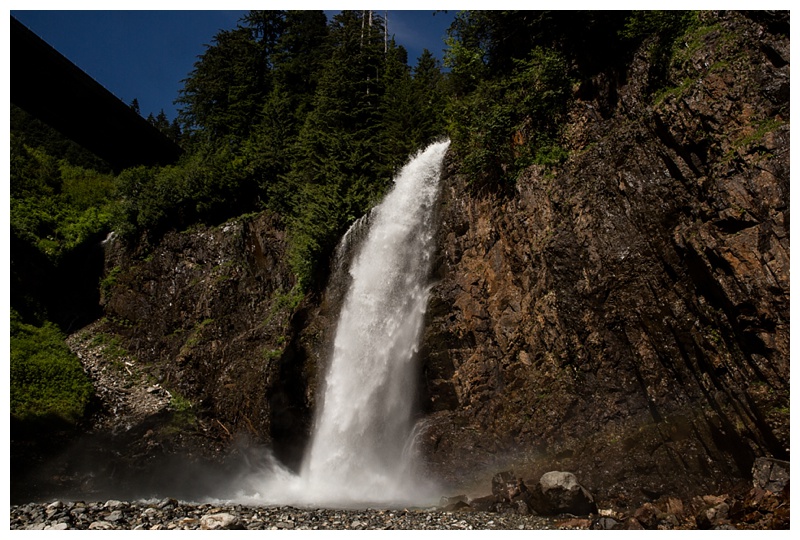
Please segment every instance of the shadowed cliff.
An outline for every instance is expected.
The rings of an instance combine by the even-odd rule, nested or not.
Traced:
[[[512,467],[534,479],[551,469],[575,471],[591,490],[624,506],[676,493],[684,495],[726,488],[738,478],[748,478],[756,456],[789,457],[789,39],[740,14],[727,14],[711,30],[697,36],[669,75],[672,86],[659,96],[646,95],[647,67],[644,47],[624,75],[600,74],[577,91],[567,130],[570,158],[554,171],[531,167],[521,174],[512,193],[476,191],[451,162],[441,207],[440,258],[423,351],[429,418],[424,447],[432,469],[462,488],[500,467]]]

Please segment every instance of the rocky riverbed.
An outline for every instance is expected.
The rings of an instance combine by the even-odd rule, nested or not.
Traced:
[[[228,529],[247,530],[556,530],[579,529],[610,530],[670,530],[674,529],[757,530],[789,529],[790,518],[788,470],[782,464],[764,463],[757,471],[753,486],[730,494],[699,496],[689,500],[668,497],[628,510],[611,509],[602,504],[587,515],[578,516],[566,513],[555,515],[539,515],[516,497],[509,500],[497,495],[472,499],[461,496],[442,499],[439,507],[392,509],[314,509],[285,506],[270,507],[225,503],[192,503],[169,498],[134,501],[111,500],[91,502],[58,500],[47,502],[11,505],[10,528],[14,530],[198,530]],[[492,488],[509,487],[511,482]]]
[[[498,530],[586,528],[590,520],[561,519],[511,514],[503,515],[487,512],[449,511],[421,509],[405,509],[395,510],[377,509],[357,510],[303,509],[291,507],[255,507],[238,505],[192,504],[169,499],[155,501],[125,502],[114,500],[99,502],[77,502],[55,501],[50,503],[17,505],[11,507],[11,529],[44,530],[185,530],[232,529],[265,530],[295,529],[300,530],[357,530],[361,529],[378,530],[412,529],[429,530],[457,530],[494,529]]]

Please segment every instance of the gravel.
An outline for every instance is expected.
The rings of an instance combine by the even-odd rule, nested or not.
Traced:
[[[525,515],[467,511],[446,511],[435,509],[401,509],[397,510],[377,509],[348,510],[326,509],[304,509],[285,506],[279,507],[255,507],[240,505],[199,504],[180,502],[173,498],[154,501],[127,502],[115,500],[101,502],[61,501],[15,505],[11,507],[10,529],[21,530],[195,530],[199,529],[284,530],[363,530],[478,530],[563,529],[576,527],[574,521]]]

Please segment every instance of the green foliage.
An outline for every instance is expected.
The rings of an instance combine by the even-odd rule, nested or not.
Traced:
[[[516,68],[515,63],[526,58],[531,51],[538,48],[556,50],[566,59],[572,76],[584,78],[624,62],[631,49],[617,33],[624,27],[629,11],[565,11],[477,10],[459,12],[448,31],[446,65],[451,68],[452,91],[459,96],[470,93],[484,80],[509,76]]]
[[[329,22],[323,11],[250,11],[234,29],[219,31],[195,64],[177,99],[189,150],[179,163],[164,167],[133,167],[114,177],[67,168],[56,159],[13,138],[12,188],[25,196],[12,199],[12,227],[16,234],[53,258],[111,227],[127,242],[154,242],[169,229],[183,229],[199,222],[215,225],[240,214],[268,208],[281,215],[288,228],[292,266],[304,287],[320,284],[325,273],[326,259],[349,224],[374,206],[389,186],[391,177],[412,152],[444,134],[445,80],[435,59],[425,50],[413,71],[408,65],[407,52],[386,37],[383,18],[376,12],[342,11]],[[182,137],[161,113],[149,120],[163,131]]]
[[[388,187],[394,156],[382,153],[381,136],[382,129],[381,106],[388,84],[384,80],[388,72],[403,73],[396,56],[387,60],[384,54],[383,20],[374,14],[371,26],[364,26],[364,13],[344,11],[334,17],[329,34],[330,57],[323,65],[313,103],[314,107],[307,116],[294,146],[292,170],[282,179],[293,195],[290,203],[289,234],[291,243],[289,257],[293,269],[303,287],[320,284],[320,263],[326,260],[346,227],[375,204]]]
[[[513,181],[521,169],[532,164],[557,165],[568,156],[559,141],[574,83],[590,83],[599,72],[614,77],[643,42],[650,43],[650,70],[648,84],[653,93],[665,86],[667,69],[677,44],[698,19],[697,12],[665,11],[468,11],[459,13],[448,31],[445,65],[450,68],[449,81],[451,100],[448,112],[452,149],[459,157],[465,173],[472,177],[476,186],[503,185]]]
[[[100,282],[100,289],[102,294],[107,297],[110,293],[114,286],[116,285],[117,279],[122,270],[122,268],[118,266],[114,266]]]
[[[10,411],[13,418],[26,422],[47,421],[54,417],[73,425],[83,418],[92,395],[93,388],[78,359],[65,344],[63,334],[51,322],[39,327],[23,323],[16,311],[11,311],[10,348]]]
[[[13,232],[16,237],[34,246],[56,264],[64,254],[93,239],[108,232],[115,211],[113,197],[113,178],[108,174],[86,169],[55,158],[40,148],[32,148],[18,143],[20,139],[12,134],[10,224]]]
[[[223,222],[231,217],[254,210],[257,206],[255,178],[248,175],[241,156],[235,149],[224,145],[215,147],[210,144],[203,144],[177,164],[163,167],[147,167],[141,166],[125,170],[116,179],[118,194],[121,199],[116,216],[115,229],[124,239],[135,240],[145,231],[152,239],[172,228],[184,228],[198,222],[215,224]]]
[[[688,11],[665,11],[654,10],[650,11],[633,11],[626,21],[625,28],[619,32],[624,39],[636,44],[646,41],[650,41],[649,56],[648,90],[651,95],[657,94],[664,89],[668,82],[667,73],[671,62],[681,42],[680,37],[699,25],[698,12]]]
[[[87,170],[95,170],[105,173],[111,173],[111,167],[99,158],[76,143],[66,138],[57,131],[12,103],[10,107],[10,124],[12,135],[12,148],[17,138],[17,143],[32,148],[40,148],[45,153],[58,159]]]
[[[271,308],[271,313],[277,313],[283,311],[290,313],[294,312],[300,304],[305,296],[301,286],[295,285],[289,292],[277,292],[275,298],[274,302]]]
[[[170,390],[170,401],[169,408],[172,413],[169,424],[164,429],[164,433],[172,433],[176,434],[183,431],[187,431],[193,429],[197,423],[197,417],[194,406],[190,400],[174,390]]]
[[[108,360],[119,369],[122,369],[122,363],[124,359],[130,356],[128,351],[125,349],[119,336],[102,333],[97,333],[92,339],[91,345],[96,346],[101,346],[103,357]]]
[[[184,105],[179,114],[189,129],[195,131],[202,126],[205,136],[214,140],[230,135],[241,138],[246,136],[261,108],[265,73],[264,50],[255,39],[251,28],[240,26],[233,30],[222,30],[214,38],[213,42],[195,64],[195,69],[185,81],[178,102]]]
[[[567,156],[558,144],[559,129],[564,120],[571,93],[571,84],[565,59],[556,51],[538,48],[532,51],[526,59],[517,61],[515,69],[508,77],[482,81],[473,92],[462,98],[452,100],[450,116],[453,120],[450,127],[454,150],[460,157],[464,172],[472,177],[477,185],[494,185],[514,181],[520,169],[535,163],[551,166],[556,165]]]

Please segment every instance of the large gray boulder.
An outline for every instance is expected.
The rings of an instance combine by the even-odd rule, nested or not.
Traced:
[[[543,474],[535,488],[531,490],[528,503],[537,513],[544,515],[568,514],[579,515],[586,515],[597,512],[597,507],[590,492],[578,483],[576,476],[570,472],[552,471]]]

